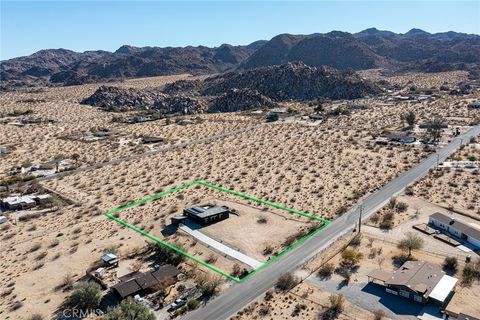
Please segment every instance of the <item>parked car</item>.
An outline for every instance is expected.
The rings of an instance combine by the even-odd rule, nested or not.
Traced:
[[[168,312],[172,312],[186,304],[186,299],[177,299],[171,304],[167,310]]]

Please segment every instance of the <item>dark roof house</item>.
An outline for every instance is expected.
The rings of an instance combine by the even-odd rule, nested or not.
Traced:
[[[446,275],[441,268],[423,261],[408,261],[402,265],[399,269],[392,272],[387,272],[380,270],[373,270],[368,274],[369,282],[376,280],[382,282],[386,287],[386,291],[392,294],[404,297],[420,303],[426,303],[431,299],[443,303],[448,297],[456,285],[457,279]]]
[[[217,206],[209,204],[205,204],[207,205],[196,206],[184,209],[184,214],[189,218],[194,221],[198,223],[203,224],[211,223],[226,219],[229,217],[229,213],[233,210],[225,206]]]
[[[140,292],[144,292],[156,286],[166,287],[176,282],[177,276],[182,272],[172,265],[164,265],[157,270],[144,273],[138,272],[133,273],[120,278],[120,282],[113,286],[111,289],[116,295],[122,299]]]

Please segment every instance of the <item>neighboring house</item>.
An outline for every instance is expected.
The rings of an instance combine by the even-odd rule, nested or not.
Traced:
[[[27,209],[32,208],[39,204],[43,204],[49,201],[52,195],[45,194],[40,195],[21,195],[8,197],[0,200],[0,205],[4,208],[10,210],[14,210]]]
[[[4,216],[0,216],[0,224],[6,223],[7,222],[7,218]]]
[[[164,140],[164,139],[160,137],[149,136],[146,136],[142,137],[142,143],[146,144],[155,143],[163,142]]]
[[[225,206],[217,206],[206,204],[207,205],[196,206],[189,208],[184,209],[184,215],[185,215],[192,220],[203,225],[220,221],[229,218],[229,214],[232,210]]]
[[[423,261],[408,261],[401,266],[398,270],[392,272],[388,272],[381,270],[373,270],[368,275],[369,282],[378,281],[382,283],[385,287],[386,292],[409,299],[415,302],[425,304],[431,301],[443,304],[452,293],[458,280],[445,274],[441,268]]]
[[[473,102],[469,104],[468,103],[468,108],[473,109],[480,109],[480,100],[476,100],[478,101]]]
[[[392,142],[396,142],[406,144],[413,143],[417,140],[415,136],[397,135],[388,135],[385,137],[388,141]]]
[[[480,248],[480,230],[460,221],[458,221],[444,214],[438,212],[433,214],[429,218],[429,224],[450,234],[469,243],[478,248]]]
[[[140,272],[132,273],[120,278],[120,282],[115,285],[111,288],[112,292],[121,299],[143,292],[149,291],[154,287],[158,289],[164,288],[177,282],[177,276],[182,272],[172,265],[164,265],[157,270],[144,273]]]

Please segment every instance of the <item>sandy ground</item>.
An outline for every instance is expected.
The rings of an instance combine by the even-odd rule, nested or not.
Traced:
[[[478,168],[473,170],[469,169],[442,168],[438,171],[433,171],[427,176],[416,184],[413,189],[414,193],[419,196],[448,209],[466,214],[480,219],[480,171]],[[472,143],[459,151],[454,156],[446,160],[464,161],[468,160],[468,157],[473,157],[480,161],[480,149],[476,148]]]
[[[467,100],[475,96],[459,97],[443,95],[434,101],[417,104],[399,103],[387,106],[382,99],[362,99],[371,107],[366,110],[353,111],[350,115],[331,118],[313,127],[300,122],[268,124],[256,129],[209,143],[195,145],[65,177],[42,182],[46,186],[74,200],[76,204],[64,206],[60,210],[29,221],[1,227],[1,247],[4,254],[0,263],[0,292],[4,294],[0,300],[0,319],[22,319],[23,315],[37,312],[49,317],[70,293],[55,290],[67,273],[73,273],[78,280],[90,265],[98,260],[103,249],[113,244],[121,244],[120,253],[124,255],[145,245],[145,238],[133,231],[124,228],[102,215],[105,211],[187,182],[200,179],[322,217],[333,218],[365,195],[379,188],[392,178],[419,161],[430,152],[421,147],[396,145],[379,146],[374,143],[374,137],[399,130],[405,126],[402,115],[414,109],[420,122],[431,119],[433,112],[443,116],[460,117],[465,122],[472,121],[479,115],[466,108]],[[100,84],[46,89],[38,93],[31,91],[8,93],[0,97],[0,114],[21,110],[33,109],[32,117],[55,120],[51,123],[33,124],[19,127],[0,122],[0,145],[13,145],[15,150],[0,160],[0,179],[6,177],[11,168],[23,162],[39,163],[63,155],[68,158],[73,153],[79,153],[79,166],[105,161],[129,154],[143,152],[149,148],[119,141],[133,141],[143,134],[166,137],[168,143],[195,139],[257,124],[262,118],[242,113],[201,115],[201,123],[183,126],[158,121],[134,125],[112,123],[113,114],[78,104],[79,100],[91,94]],[[106,127],[112,130],[112,138],[88,143],[64,138],[76,132],[86,132],[94,127]],[[146,205],[143,216],[127,216],[134,221],[138,217],[144,228],[158,234],[169,216],[155,218],[159,212],[149,211]],[[151,78],[116,84],[123,86],[154,87],[183,77]],[[188,251],[209,258],[210,250],[197,244]],[[232,261],[219,256],[216,263],[230,271]],[[434,82],[447,75],[422,75],[417,79]],[[240,241],[237,246],[245,246],[245,250],[258,250]],[[16,301],[24,303],[17,311],[11,308]],[[211,229],[222,237],[225,231]],[[269,223],[277,229],[276,218]],[[278,222],[278,229],[287,228]]]

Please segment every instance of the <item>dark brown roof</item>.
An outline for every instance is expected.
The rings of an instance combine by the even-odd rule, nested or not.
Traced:
[[[120,282],[111,288],[122,298],[129,296],[138,292],[152,287],[158,284],[163,284],[165,280],[176,276],[182,272],[172,265],[165,265],[160,267],[157,271],[143,273],[139,272],[130,273],[120,278]]]
[[[387,282],[390,278],[392,274],[389,272],[384,271],[379,269],[375,269],[368,273],[367,277],[373,278],[377,280],[379,280],[383,282]]]
[[[137,292],[141,290],[141,288],[135,280],[136,279],[132,279],[130,280],[125,282],[121,282],[113,286],[112,289],[117,292],[120,297],[124,298]]]
[[[165,279],[179,275],[181,271],[172,265],[163,265],[165,266],[161,266],[158,270],[151,273],[157,280],[159,282],[163,282]]]
[[[435,214],[430,215],[430,217],[461,232],[466,235],[475,239],[476,239],[480,240],[480,230],[473,227],[460,221],[454,219],[446,215],[439,212],[433,213]]]
[[[146,273],[135,279],[135,280],[139,286],[143,289],[147,289],[157,284],[158,282],[158,280],[149,272],[150,273]]]
[[[428,297],[431,292],[442,278],[445,273],[443,272],[441,268],[423,261],[408,261],[402,265],[399,269],[391,273],[391,278],[384,282],[388,285],[392,285],[405,286],[414,291],[426,297]]]

